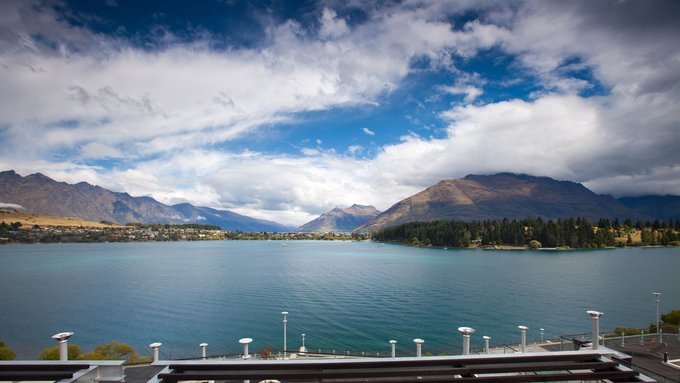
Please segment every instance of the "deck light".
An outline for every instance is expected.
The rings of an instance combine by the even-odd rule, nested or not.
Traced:
[[[521,325],[517,327],[520,329],[520,352],[524,353],[525,351],[526,353],[526,335],[528,329],[530,329],[526,326]]]
[[[418,357],[422,357],[422,345],[424,342],[424,340],[423,339],[415,338],[417,339],[413,339],[413,341],[416,345],[416,356]]]
[[[483,336],[484,342],[484,351],[487,355],[490,351],[490,349],[489,345],[491,337],[489,336]]]
[[[658,338],[659,343],[663,342],[662,336],[662,332],[660,330],[660,299],[661,293],[657,292],[656,292],[652,294],[655,295],[656,299],[655,298],[656,306],[656,324],[657,324],[656,328],[658,336],[659,340]]]
[[[159,359],[159,349],[163,343],[157,342],[150,344],[149,347],[152,348],[152,360],[153,362],[157,362]]]
[[[301,334],[302,340],[302,345],[299,351],[301,354],[305,354],[306,352],[305,342],[305,338],[306,334],[302,333],[304,334]]]
[[[592,347],[593,351],[598,349],[599,341],[599,317],[603,315],[603,313],[598,311],[592,311],[587,311],[587,312],[592,318]]]
[[[463,355],[469,355],[470,353],[470,337],[475,331],[476,330],[470,327],[459,327],[458,330],[463,336]]]
[[[239,340],[239,343],[243,345],[243,354],[242,358],[245,359],[249,359],[250,357],[248,349],[248,345],[254,340],[251,338],[243,338]]]
[[[64,332],[53,335],[52,338],[59,341],[59,358],[63,361],[68,360],[68,339],[75,333],[71,332]]]
[[[396,357],[396,345],[397,341],[395,340],[390,340],[389,342],[391,346],[391,357],[394,358]]]
[[[202,359],[206,359],[207,354],[206,351],[208,344],[209,343],[202,343],[199,345],[201,352],[201,357]]]
[[[286,358],[287,342],[287,318],[288,312],[286,311],[282,311],[281,313],[283,316],[283,334],[284,338],[283,339],[284,359]]]

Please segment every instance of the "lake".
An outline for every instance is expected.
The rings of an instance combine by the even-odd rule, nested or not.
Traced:
[[[537,340],[541,326],[547,336],[590,332],[591,321],[585,310],[602,310],[601,329],[610,330],[617,326],[646,326],[655,321],[656,308],[652,292],[662,292],[662,312],[680,308],[680,248],[640,248],[579,251],[519,251],[418,248],[367,242],[279,241],[218,241],[210,242],[178,242],[0,245],[0,337],[23,358],[35,359],[42,348],[57,344],[50,336],[63,330],[76,332],[71,340],[85,351],[113,339],[131,344],[141,354],[149,354],[148,344],[162,341],[161,358],[197,357],[199,343],[208,342],[208,354],[240,352],[239,338],[252,337],[251,353],[259,351],[265,344],[276,350],[283,346],[282,311],[288,310],[288,349],[299,348],[303,332],[307,349],[389,353],[389,340],[395,338],[400,355],[414,354],[413,338],[424,338],[423,352],[460,353],[462,341],[456,329],[463,325],[477,329],[471,340],[474,348],[482,345],[482,335],[492,336],[491,345],[519,342],[518,324],[529,326],[528,340]]]

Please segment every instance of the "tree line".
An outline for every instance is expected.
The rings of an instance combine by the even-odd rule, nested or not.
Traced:
[[[442,220],[427,222],[412,222],[379,230],[372,234],[372,240],[402,243],[419,246],[468,247],[476,245],[487,246],[518,246],[553,248],[557,247],[580,248],[596,248],[632,245],[680,245],[680,220],[633,222],[628,218],[622,223],[617,219],[611,220],[604,217],[595,223],[586,218],[574,218],[551,220],[544,220],[540,217],[520,220],[512,220],[450,221]]]

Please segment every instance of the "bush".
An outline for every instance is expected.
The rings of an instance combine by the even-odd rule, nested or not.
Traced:
[[[4,341],[0,341],[0,360],[13,360],[16,358],[16,354],[12,349],[5,345]]]
[[[542,247],[542,243],[536,240],[531,240],[528,245],[530,249],[538,249]]]
[[[59,345],[55,345],[55,346],[43,349],[38,359],[45,360],[59,360]],[[82,353],[79,346],[74,344],[68,344],[68,359],[71,360],[79,359],[81,357]]]
[[[83,355],[79,358],[86,360],[126,360],[130,363],[135,363],[139,359],[133,347],[125,343],[121,343],[114,340],[105,345],[101,344],[96,346],[94,350]]]
[[[625,328],[623,327],[616,327],[613,331],[614,335],[619,335],[623,332],[625,336],[634,335],[638,335],[640,334],[640,330],[636,329],[638,328],[630,327]]]
[[[664,325],[680,325],[680,309],[678,310],[673,310],[665,314],[661,315],[661,319]]]
[[[127,344],[113,340],[106,344],[101,344],[96,346],[94,350],[84,354],[81,351],[79,346],[74,344],[69,344],[68,349],[68,360],[125,360],[129,363],[137,363],[149,361],[151,359],[144,357],[139,357],[133,347]],[[52,347],[43,349],[39,358],[42,360],[59,360],[59,344]]]

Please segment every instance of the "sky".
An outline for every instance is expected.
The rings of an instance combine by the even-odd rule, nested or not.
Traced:
[[[0,1],[0,170],[12,169],[25,176],[37,172],[68,183],[86,182],[137,196],[150,196],[166,204],[188,202],[298,226],[333,208],[365,203],[381,210],[443,179],[455,179],[469,174],[522,173],[583,183],[593,191],[618,196],[680,194],[680,2],[674,0],[494,1],[239,1],[235,0],[169,1],[103,0],[57,1],[6,0]]]

